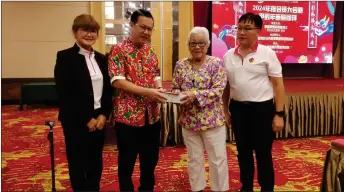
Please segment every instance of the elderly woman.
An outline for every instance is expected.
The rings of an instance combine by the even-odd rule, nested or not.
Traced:
[[[54,74],[58,96],[60,101],[59,112],[59,119],[62,125],[65,138],[66,150],[70,179],[73,191],[99,191],[102,171],[102,155],[104,140],[104,126],[107,118],[111,110],[111,90],[110,79],[107,70],[106,57],[92,48],[98,38],[98,34],[100,27],[96,20],[90,15],[82,14],[75,18],[72,28],[73,34],[76,42],[73,47],[58,52],[57,57]]]
[[[188,167],[189,179],[192,191],[202,191],[206,186],[206,175],[204,161],[204,148],[207,152],[210,170],[210,183],[212,191],[225,191],[229,190],[228,169],[226,147],[226,132],[224,111],[222,99],[222,95],[226,85],[227,79],[223,64],[219,58],[206,55],[208,49],[210,44],[208,30],[203,27],[194,27],[189,34],[188,44],[191,57],[179,60],[176,65],[172,82],[172,89],[174,93],[181,92],[182,96],[182,110],[179,120],[188,154]]]

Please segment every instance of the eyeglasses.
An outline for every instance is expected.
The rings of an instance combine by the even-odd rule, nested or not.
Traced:
[[[98,33],[98,31],[94,29],[92,29],[80,28],[81,31],[87,34],[90,33],[92,35],[97,35]]]
[[[258,28],[244,27],[235,27],[235,28],[237,31],[241,31],[245,32],[250,31],[256,29],[260,29]]]
[[[154,32],[154,28],[149,27],[136,24],[142,31],[146,31],[146,30],[150,33]]]
[[[194,47],[192,48],[197,47],[197,45],[201,48],[205,47],[207,44],[205,41],[200,41],[202,42],[191,42],[187,43],[189,44],[189,47]]]

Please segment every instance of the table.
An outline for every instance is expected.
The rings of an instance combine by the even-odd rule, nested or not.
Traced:
[[[28,105],[44,103],[51,102],[56,102],[56,104],[58,100],[55,83],[53,82],[39,82],[35,83],[21,84],[20,103],[19,110],[23,110],[23,105]]]
[[[323,173],[320,192],[321,191],[344,191],[344,139],[338,139],[331,142],[331,149],[327,152],[326,159],[324,164]]]

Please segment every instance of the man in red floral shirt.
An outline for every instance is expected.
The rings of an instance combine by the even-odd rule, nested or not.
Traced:
[[[162,93],[162,86],[157,56],[149,44],[146,43],[151,37],[154,25],[154,19],[150,12],[142,9],[138,9],[133,13],[130,20],[131,32],[130,37],[115,45],[111,49],[109,60],[109,73],[112,85],[115,89],[114,110],[114,117],[118,151],[118,172],[120,191],[134,191],[133,183],[131,178],[138,153],[139,155],[141,176],[139,191],[153,191],[155,183],[155,178],[154,171],[157,164],[159,155],[160,133],[160,108],[158,103],[166,100]]]

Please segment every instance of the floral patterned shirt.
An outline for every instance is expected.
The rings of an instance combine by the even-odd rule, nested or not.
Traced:
[[[172,82],[172,89],[178,89],[181,91],[190,91],[194,93],[197,100],[192,105],[183,107],[180,122],[182,127],[196,131],[200,130],[204,131],[208,129],[223,126],[225,123],[224,111],[222,97],[223,92],[226,86],[227,80],[226,72],[225,72],[222,60],[216,57],[211,56],[207,56],[204,62],[199,69],[195,70],[192,67],[190,62],[191,58],[179,60],[176,65]]]
[[[111,84],[114,80],[125,79],[138,86],[149,88],[155,88],[155,81],[160,79],[160,69],[159,69],[157,56],[149,44],[144,44],[139,47],[135,46],[128,38],[118,44],[114,45],[111,49],[109,57],[109,73],[111,80]],[[119,122],[132,126],[140,127],[145,125],[145,116],[147,111],[148,117],[148,123],[152,124],[156,122],[160,119],[160,107],[157,102],[152,101],[143,96],[135,95],[120,89],[115,89],[113,105],[114,105],[113,114],[113,120]]]

